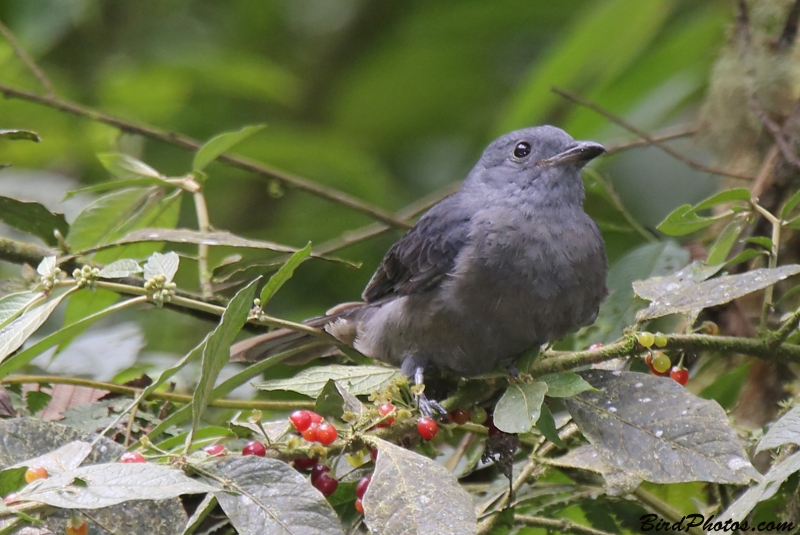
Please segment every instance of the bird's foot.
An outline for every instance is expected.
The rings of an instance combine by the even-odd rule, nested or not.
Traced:
[[[427,398],[423,392],[417,399],[418,407],[421,413],[426,417],[435,418],[437,414],[443,417],[448,414],[446,409],[435,400]]]

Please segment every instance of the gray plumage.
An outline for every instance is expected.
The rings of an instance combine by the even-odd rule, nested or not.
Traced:
[[[409,376],[431,368],[465,377],[510,368],[523,353],[593,322],[606,294],[607,263],[603,241],[596,223],[583,211],[584,191],[580,170],[588,161],[606,151],[597,143],[574,141],[567,133],[550,125],[516,131],[502,136],[489,145],[459,191],[431,208],[389,251],[362,295],[364,302],[341,307],[331,315],[311,321],[366,355],[398,366]],[[280,330],[248,340],[232,348],[233,360],[257,360],[302,341],[303,335]]]

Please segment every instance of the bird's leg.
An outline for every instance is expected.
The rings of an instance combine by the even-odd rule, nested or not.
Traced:
[[[408,377],[412,379],[413,383],[423,392],[416,394],[418,407],[421,413],[428,417],[432,417],[437,413],[444,416],[448,412],[436,401],[428,398],[424,393],[424,361],[415,355],[408,355],[404,360],[401,366],[401,372]]]
[[[434,417],[436,413],[438,413],[443,416],[447,415],[447,411],[435,400],[429,399],[422,390],[417,397],[418,407],[421,413],[428,417]],[[413,378],[415,386],[424,385],[424,376],[423,378],[424,368],[421,366],[417,366],[414,371],[414,376]]]

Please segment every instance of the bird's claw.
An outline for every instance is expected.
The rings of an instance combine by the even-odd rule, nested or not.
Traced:
[[[435,400],[427,398],[423,393],[418,396],[418,408],[423,415],[427,417],[435,417],[437,413],[442,416],[446,416],[448,414],[446,409]]]

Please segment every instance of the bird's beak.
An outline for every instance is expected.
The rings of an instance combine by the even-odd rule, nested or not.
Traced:
[[[605,147],[599,143],[588,141],[581,141],[576,143],[565,151],[547,159],[541,160],[536,164],[540,167],[550,167],[560,165],[571,162],[579,162],[584,165],[593,159],[606,152]]]

